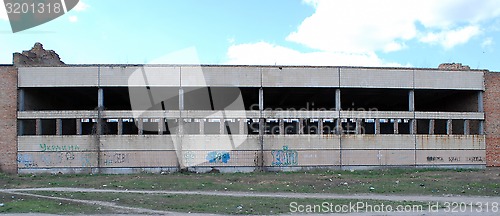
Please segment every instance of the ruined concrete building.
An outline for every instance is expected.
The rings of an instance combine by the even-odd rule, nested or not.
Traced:
[[[122,173],[174,171],[180,169],[199,171],[217,169],[223,172],[265,170],[291,170],[315,168],[348,169],[360,169],[382,167],[450,167],[481,168],[500,165],[500,73],[472,69],[458,64],[446,64],[436,68],[392,68],[288,66],[164,65],[65,65],[54,51],[45,51],[40,43],[31,50],[14,54],[14,65],[0,65],[0,146],[3,154],[0,160],[0,168],[3,172],[22,173],[93,173]]]

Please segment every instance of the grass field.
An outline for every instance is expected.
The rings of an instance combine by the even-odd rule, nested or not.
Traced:
[[[222,191],[307,193],[362,194],[370,193],[388,195],[426,195],[445,196],[450,194],[464,196],[485,196],[500,197],[500,169],[489,168],[484,170],[405,169],[397,169],[362,171],[332,171],[282,172],[233,173],[229,174],[217,173],[204,174],[186,173],[117,175],[17,175],[0,174],[0,187],[7,188],[60,187],[95,188],[100,189],[135,190],[208,191]],[[319,199],[297,199],[292,196],[285,198],[257,197],[241,197],[194,195],[138,194],[116,193],[51,192],[28,192],[30,193],[54,197],[111,202],[123,206],[165,211],[217,213],[222,214],[277,214],[290,212],[290,202],[299,200],[303,203],[317,204],[324,202],[335,204],[346,204],[350,202],[367,202],[373,205],[382,201],[378,200],[336,199],[331,200]],[[0,213],[10,213],[27,212],[68,214],[79,213],[89,214],[104,213],[123,213],[117,210],[92,205],[47,199],[5,194],[0,194],[3,205],[0,209]],[[421,205],[421,202],[383,201],[383,203],[392,205],[409,204]]]
[[[209,174],[175,173],[163,175],[152,174],[126,175],[29,175],[13,176],[0,174],[0,187],[7,188],[48,187],[74,187],[118,189],[177,190],[240,191],[278,192],[325,193],[338,193],[342,194],[359,193],[404,194],[436,195],[451,194],[491,196],[500,196],[500,169],[494,168],[483,170],[454,170],[432,169],[396,169],[365,171],[325,171],[291,172],[278,172],[235,173],[227,174],[217,173]]]

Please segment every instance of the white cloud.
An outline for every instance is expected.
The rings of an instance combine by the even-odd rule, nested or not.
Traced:
[[[486,38],[481,44],[481,47],[484,48],[490,47],[494,44],[493,39],[492,37],[490,37]]]
[[[432,0],[376,0],[303,0],[317,9],[314,14],[304,20],[295,32],[291,33],[286,39],[318,50],[362,53],[378,51],[390,52],[399,50],[405,47],[401,42],[417,38],[421,34],[417,28],[417,23],[422,24],[426,31],[435,35],[448,30],[450,34],[457,33],[463,33],[464,39],[453,38],[456,42],[440,43],[448,48],[453,45],[458,45],[471,38],[462,30],[463,26],[478,25],[480,22],[500,16],[500,0],[442,0],[438,1]]]
[[[69,21],[73,23],[78,22],[78,17],[76,16],[70,16],[69,19]]]
[[[441,45],[445,48],[448,49],[460,44],[463,44],[470,40],[473,37],[482,33],[478,26],[467,26],[462,28],[454,30],[444,31],[437,33],[429,33],[422,37],[419,41],[426,43],[437,43]]]
[[[74,10],[79,12],[82,11],[87,10],[85,9],[89,8],[89,5],[80,0],[76,6],[75,5]]]
[[[229,48],[227,53],[229,60],[226,64],[239,65],[308,65],[329,66],[333,65],[342,66],[385,66],[392,67],[411,66],[409,65],[403,65],[392,62],[386,62],[379,58],[374,52],[361,54],[336,52],[329,52],[323,51],[304,53],[285,47],[271,44],[264,42],[234,45]]]
[[[0,10],[0,20],[8,20],[8,15],[5,8],[4,1],[2,0],[0,0],[0,5],[1,3]]]

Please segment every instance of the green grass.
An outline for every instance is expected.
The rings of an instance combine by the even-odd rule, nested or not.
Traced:
[[[4,193],[0,193],[0,203],[4,203],[0,208],[0,213],[34,213],[57,214],[98,214],[115,213],[110,209],[99,206],[85,205],[86,204],[68,202],[27,196],[13,195]]]
[[[489,168],[485,170],[417,169],[396,169],[361,171],[329,171],[321,170],[302,172],[277,172],[233,173],[229,174],[215,173],[210,174],[176,173],[164,175],[150,174],[120,175],[31,175],[12,176],[0,174],[0,187],[9,188],[44,187],[73,187],[121,189],[169,190],[238,191],[278,192],[323,193],[338,193],[342,194],[359,193],[434,195],[452,194],[490,196],[500,196],[500,169]],[[370,187],[376,188],[370,191]]]
[[[202,213],[231,214],[254,214],[261,215],[290,213],[290,202],[296,202],[302,205],[320,205],[325,202],[335,205],[347,205],[350,203],[365,202],[371,205],[378,205],[382,204],[395,206],[400,205],[421,205],[425,211],[429,204],[425,202],[406,202],[371,200],[343,199],[310,199],[288,198],[243,197],[212,196],[202,195],[171,195],[149,194],[104,193],[63,192],[32,192],[42,195],[68,198],[114,202],[122,206],[126,206],[144,208],[157,210],[181,212]]]

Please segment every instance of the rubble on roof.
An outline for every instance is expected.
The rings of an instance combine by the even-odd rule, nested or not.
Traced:
[[[469,71],[470,69],[470,67],[466,65],[462,65],[461,63],[443,63],[439,65],[438,69],[443,70],[460,71]]]
[[[64,65],[65,63],[61,61],[59,55],[55,51],[51,50],[44,50],[42,43],[37,42],[31,50],[24,51],[21,53],[14,53],[13,60],[13,64],[17,66],[55,66]]]

